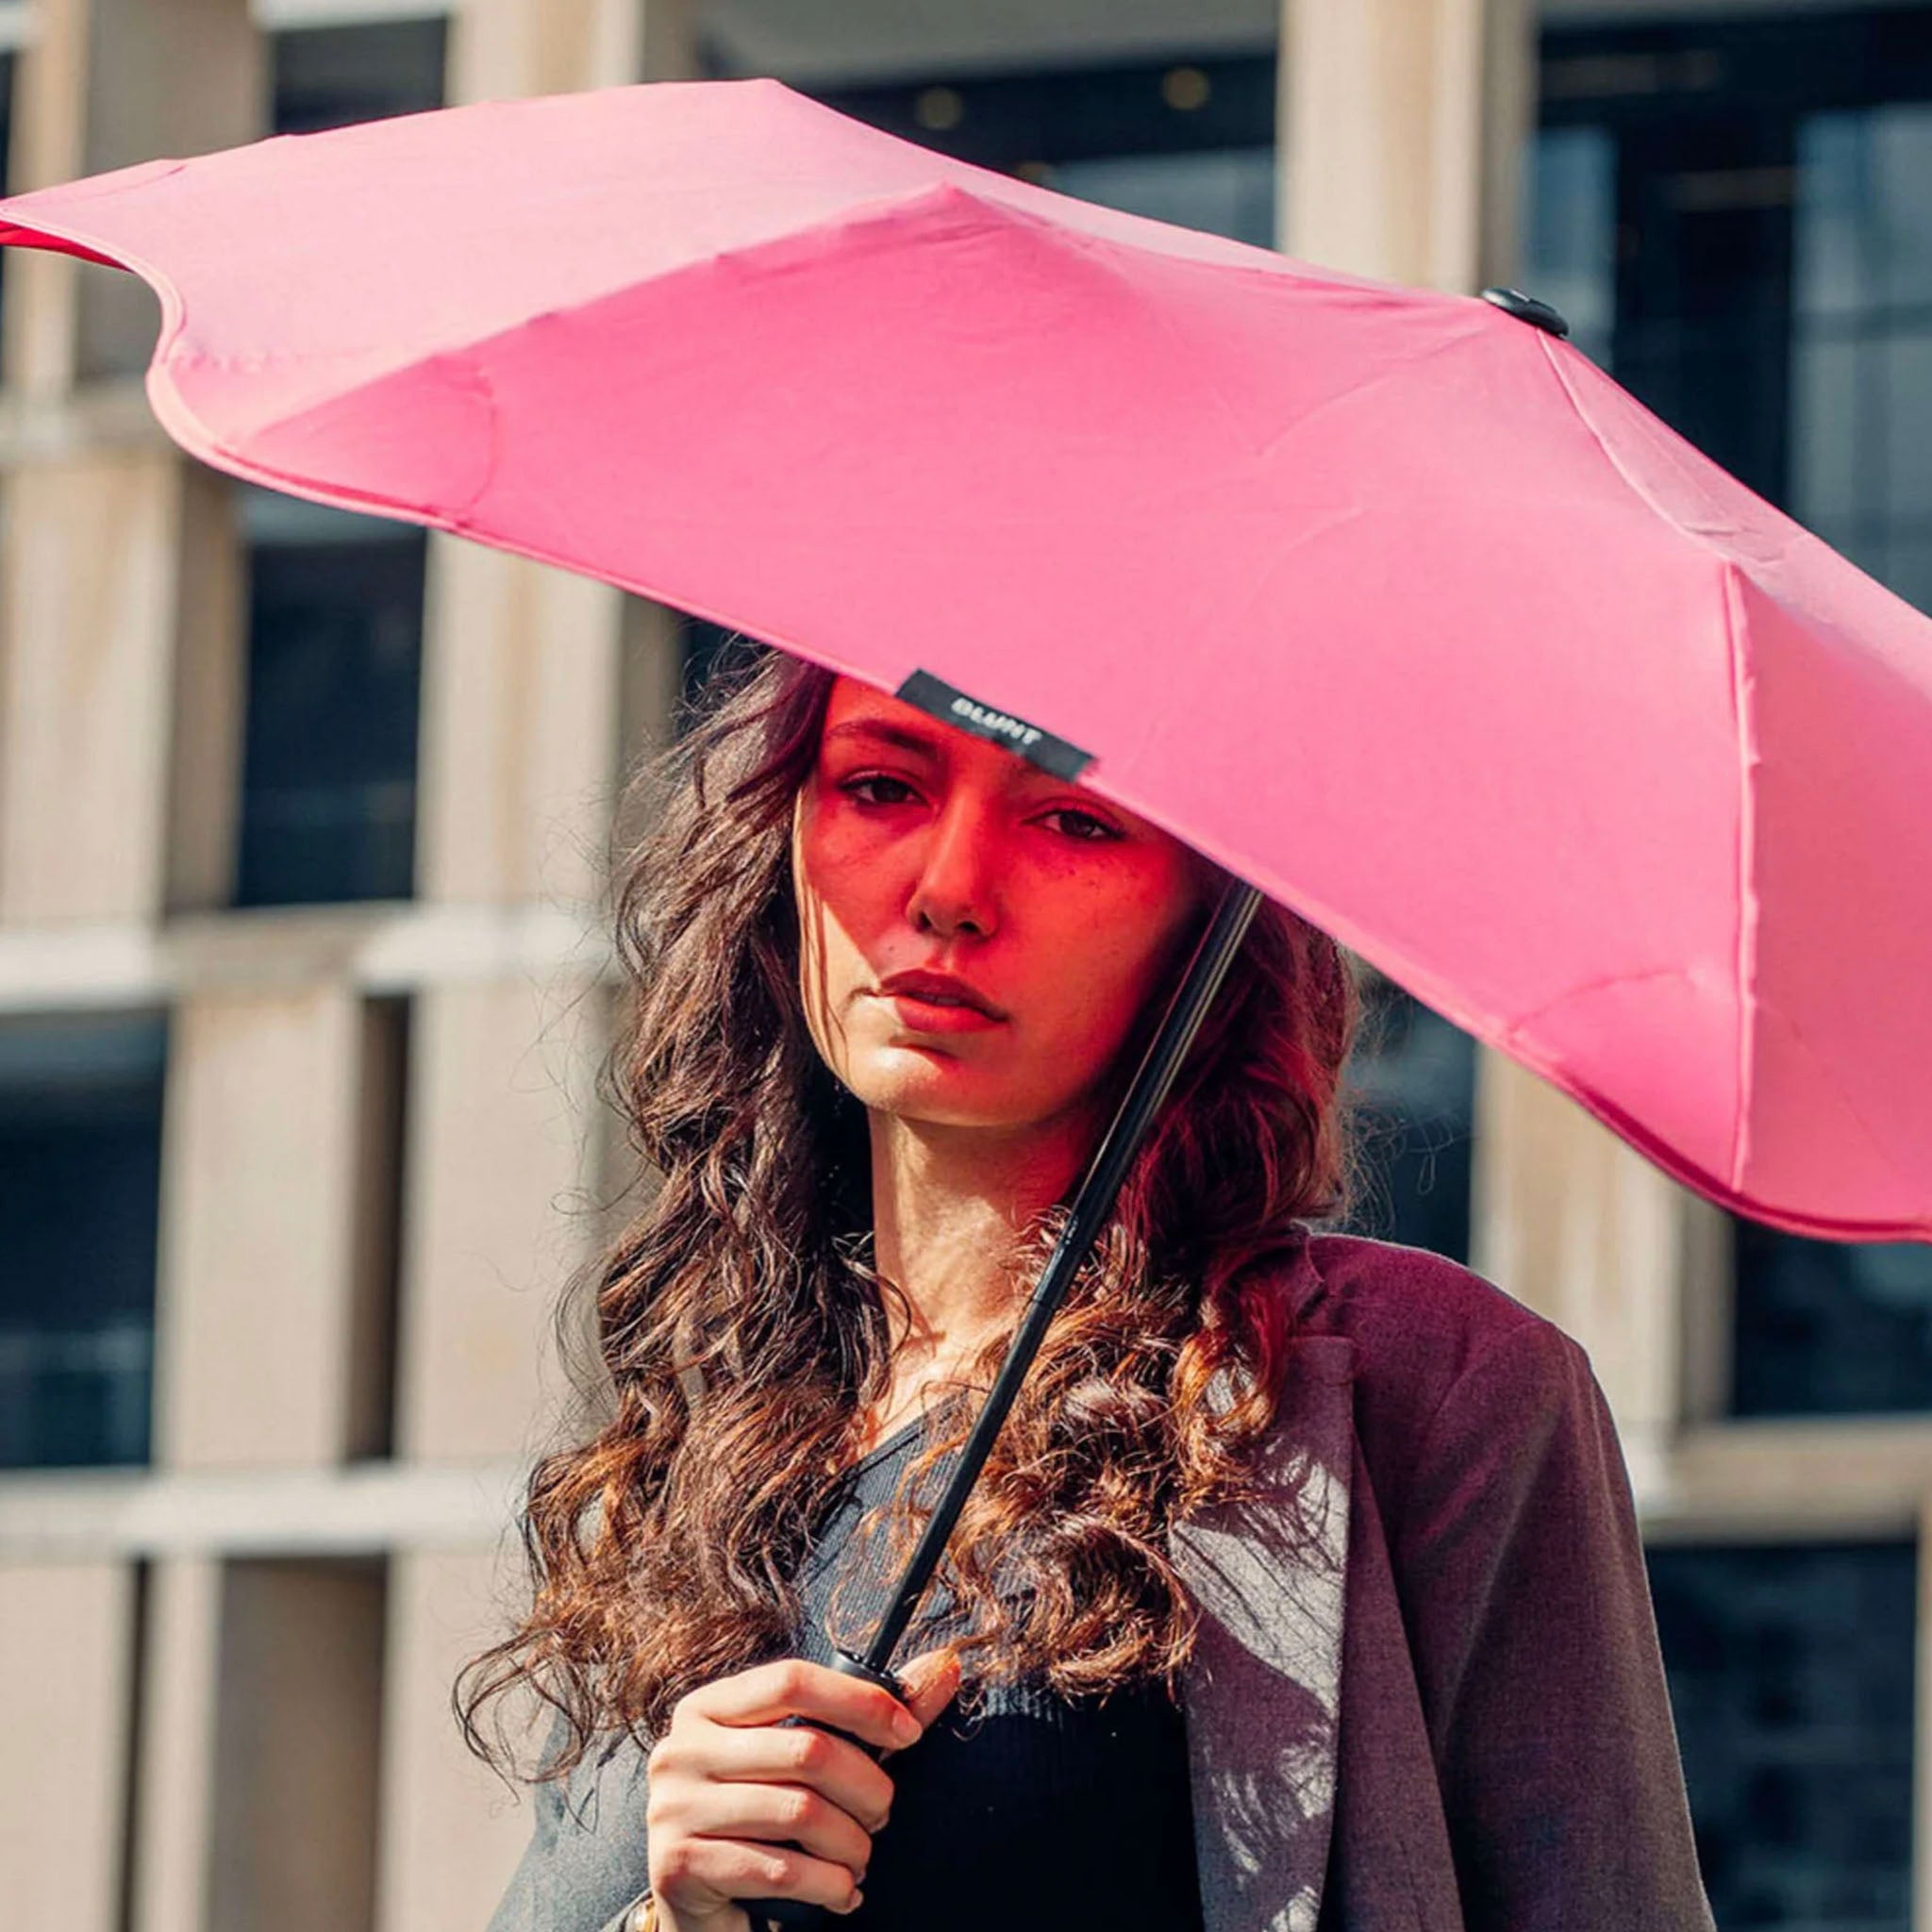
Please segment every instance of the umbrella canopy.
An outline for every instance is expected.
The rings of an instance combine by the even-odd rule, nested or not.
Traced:
[[[1932,624],[1694,450],[1568,343],[1488,302],[1346,277],[1242,244],[1085,204],[882,135],[771,80],[654,84],[444,110],[132,168],[0,202],[0,240],[62,249],[139,272],[164,305],[147,392],[170,434],[208,464],[319,501],[424,523],[602,578],[745,631],[1010,743],[1161,825],[1315,922],[1457,1024],[1548,1078],[1685,1185],[1777,1226],[1845,1239],[1932,1238]]]

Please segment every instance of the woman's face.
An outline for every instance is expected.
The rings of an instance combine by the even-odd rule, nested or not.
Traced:
[[[869,1108],[933,1124],[1011,1129],[1039,1126],[1080,1103],[1104,1077],[1144,1008],[1171,993],[1180,941],[1210,874],[1190,848],[1149,823],[998,746],[940,723],[912,706],[842,676],[834,684],[814,767],[795,800],[791,863],[801,927],[801,992],[808,1025],[827,1066]],[[881,982],[921,968],[961,979],[992,1009],[991,1015],[893,997]]]

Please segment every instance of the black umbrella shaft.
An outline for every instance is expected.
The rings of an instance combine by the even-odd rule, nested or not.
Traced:
[[[1074,1200],[1066,1225],[1044,1269],[980,1413],[861,1660],[869,1670],[883,1674],[938,1565],[948,1540],[1055,1313],[1109,1215],[1124,1176],[1264,896],[1242,880],[1231,879]]]

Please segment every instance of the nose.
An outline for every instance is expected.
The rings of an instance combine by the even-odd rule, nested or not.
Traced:
[[[958,789],[931,823],[930,832],[907,912],[916,926],[945,936],[963,928],[985,938],[996,928],[995,883],[999,868],[997,835],[991,806]]]

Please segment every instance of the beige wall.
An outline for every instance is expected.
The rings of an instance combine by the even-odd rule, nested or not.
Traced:
[[[133,1710],[133,1572],[124,1563],[107,1560],[33,1564],[0,1560],[0,1630],[6,1633],[7,1666],[0,1670],[0,1733],[8,1741],[0,1776],[0,1881],[8,1923],[23,1927],[59,1925],[66,1932],[118,1932],[127,1796],[125,1771]]]
[[[520,1566],[507,1541],[503,1552],[425,1549],[396,1557],[391,1566],[382,1767],[386,1804],[375,1932],[412,1932],[429,1926],[472,1927],[481,1931],[530,1835],[532,1805],[527,1788],[510,1789],[467,1749],[450,1718],[450,1689],[462,1666],[506,1630],[521,1580]],[[541,1739],[511,1728],[513,1738],[541,1744]]]
[[[380,1036],[355,990],[327,984],[285,991],[207,991],[175,1007],[170,1045],[156,1397],[156,1460],[183,1468],[333,1463],[371,1450],[387,1428],[374,1391],[385,1379],[375,1355],[383,1257],[365,1224],[382,1206],[369,1197],[363,1154],[384,1113],[384,1085],[401,1073],[380,1058]]]
[[[164,837],[169,789],[164,723],[171,713],[175,617],[180,575],[183,458],[152,445],[31,461],[0,474],[0,924],[150,919],[159,911],[166,869]]]

